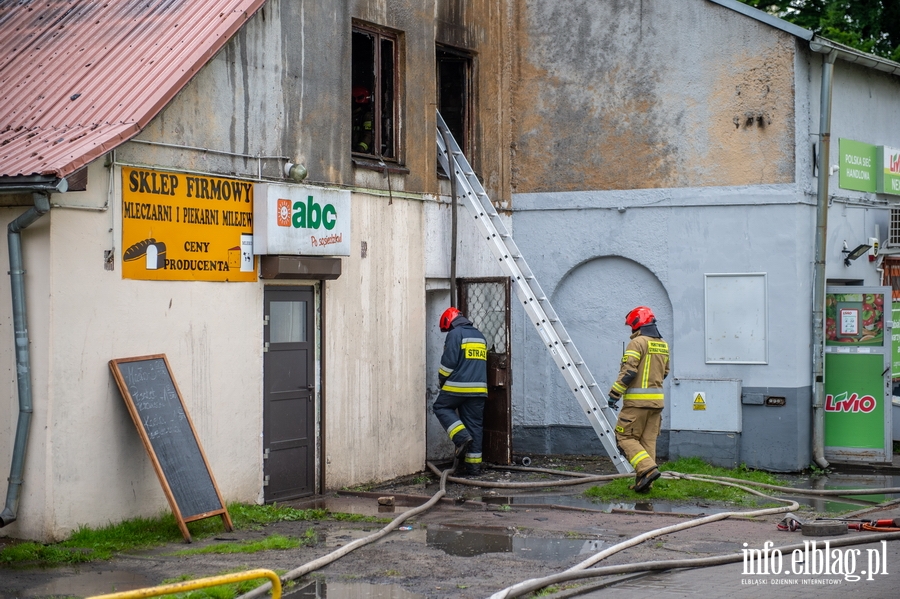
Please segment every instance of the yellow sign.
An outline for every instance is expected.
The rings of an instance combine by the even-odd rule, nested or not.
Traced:
[[[122,262],[123,278],[153,280],[257,281],[256,264],[252,246],[253,220],[253,183],[231,179],[123,167],[122,202]]]
[[[706,411],[705,392],[698,392],[695,397],[693,401],[693,410],[698,411]]]

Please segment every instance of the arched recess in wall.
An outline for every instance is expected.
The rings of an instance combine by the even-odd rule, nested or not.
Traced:
[[[563,277],[552,294],[551,301],[568,332],[604,393],[608,392],[617,375],[624,347],[630,337],[630,329],[623,323],[626,312],[639,305],[649,306],[657,317],[661,334],[671,344],[673,355],[678,349],[672,344],[673,316],[672,305],[665,287],[653,272],[638,262],[619,256],[604,256],[591,259],[576,266]],[[570,395],[564,412],[559,414],[557,422],[561,424],[583,425],[589,423],[581,413],[577,402],[566,389],[561,375],[548,373],[548,380],[554,380],[559,387],[553,394],[561,393]],[[669,421],[665,413],[664,426]]]

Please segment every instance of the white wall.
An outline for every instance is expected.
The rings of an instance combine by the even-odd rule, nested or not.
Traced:
[[[114,199],[109,210],[80,210],[58,207],[22,234],[27,267],[26,286],[34,397],[34,412],[18,521],[2,532],[16,536],[58,539],[81,524],[96,526],[139,515],[148,516],[169,509],[163,491],[108,368],[109,359],[165,353],[225,501],[256,501],[261,486],[262,286],[258,283],[227,283],[122,280],[120,252],[117,248],[114,271],[104,269],[104,251],[120,247],[120,172],[116,169]],[[91,165],[88,192],[73,192],[70,200],[103,206],[107,193],[107,171],[99,160]],[[3,363],[15,363],[10,342],[0,350]],[[9,449],[0,456],[3,464],[9,464]],[[53,202],[66,202],[65,198],[54,196]],[[3,313],[11,311],[7,300]]]
[[[24,469],[26,482],[20,489],[18,521],[0,529],[0,535],[25,536],[38,539],[51,524],[51,515],[47,511],[52,505],[52,489],[48,484],[46,465],[48,454],[52,447],[47,435],[39,434],[48,428],[52,419],[47,397],[48,345],[49,322],[47,318],[50,290],[48,269],[49,243],[52,213],[43,217],[21,232],[22,254],[25,271],[25,283],[28,295],[26,307],[32,384],[32,415]],[[5,483],[9,475],[19,415],[19,401],[16,371],[16,360],[9,274],[0,278],[0,302],[2,318],[0,329],[0,370],[4,377],[4,387],[7,391],[0,406],[0,477]],[[27,208],[0,208],[0,221],[7,224],[26,212]],[[8,244],[4,242],[0,246],[0,262],[5,273],[9,273],[9,259]],[[6,502],[8,486],[4,483],[2,498]],[[28,515],[22,512],[28,505]]]
[[[422,201],[354,193],[352,199],[351,256],[343,260],[343,272],[340,278],[326,284],[325,394],[325,466],[326,486],[332,489],[396,477],[424,470],[425,452],[425,328],[424,221]],[[361,242],[366,242],[366,258],[361,257]]]

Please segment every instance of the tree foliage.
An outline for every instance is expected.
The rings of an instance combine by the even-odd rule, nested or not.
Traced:
[[[900,62],[900,0],[787,0],[774,2],[770,0],[741,0],[742,2],[814,32],[826,38],[862,51]]]

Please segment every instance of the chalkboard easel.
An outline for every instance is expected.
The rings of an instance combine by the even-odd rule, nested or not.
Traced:
[[[191,420],[165,355],[160,354],[109,360],[109,366],[135,425],[152,462],[165,494],[186,542],[191,543],[191,535],[185,523],[214,516],[221,515],[226,531],[233,531],[233,525],[213,476]]]

